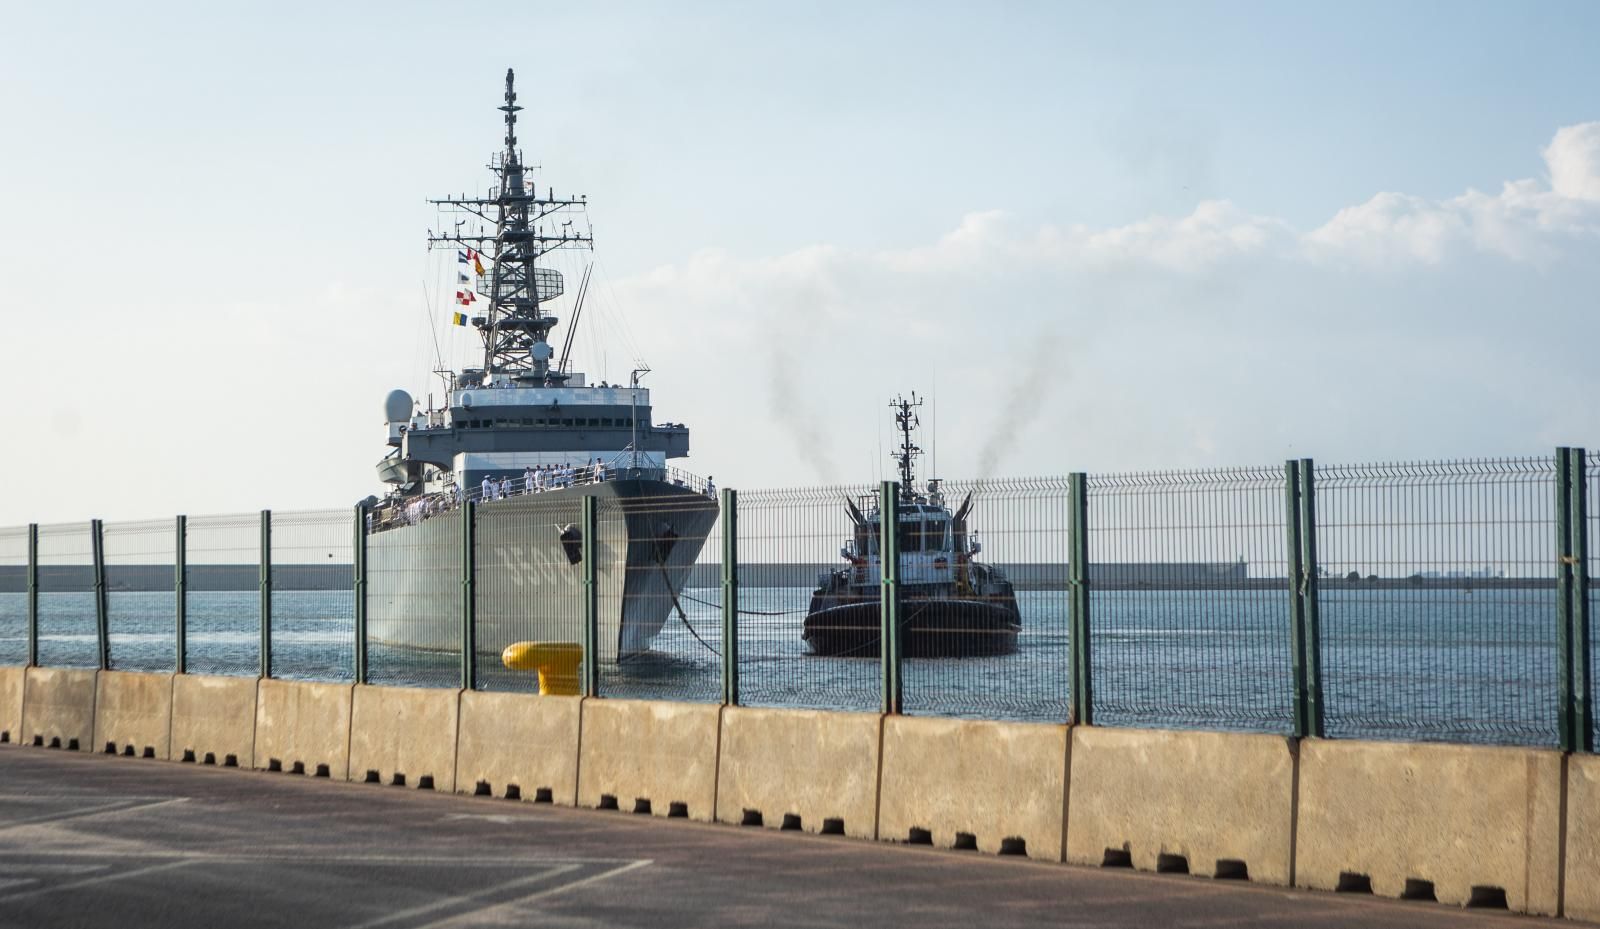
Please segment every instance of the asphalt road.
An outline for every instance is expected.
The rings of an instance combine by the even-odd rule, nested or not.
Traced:
[[[0,745],[0,927],[351,927],[397,929],[484,926],[619,927],[759,926],[1152,927],[1293,926],[1299,927],[1572,926],[1569,922],[1211,880],[1070,867],[985,855],[479,798],[458,797],[398,788],[337,783],[302,776],[220,769]]]

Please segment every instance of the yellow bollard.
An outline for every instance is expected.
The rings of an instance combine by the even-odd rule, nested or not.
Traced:
[[[540,695],[576,695],[580,694],[579,671],[582,660],[582,648],[580,644],[567,642],[518,642],[507,646],[502,653],[502,664],[510,670],[538,672]]]

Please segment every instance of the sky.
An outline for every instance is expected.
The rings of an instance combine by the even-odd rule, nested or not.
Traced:
[[[439,216],[425,199],[487,186],[505,68],[517,70],[523,146],[543,185],[590,197],[596,283],[573,354],[592,379],[622,380],[643,361],[658,420],[690,424],[692,455],[677,464],[741,490],[887,477],[891,397],[922,394],[926,472],[962,478],[1265,465],[1305,456],[1329,463],[1539,455],[1560,444],[1600,447],[1600,367],[1593,363],[1600,213],[1599,7],[1593,4],[923,3],[686,3],[489,7],[394,4],[7,4],[0,46],[0,394],[9,402],[0,524],[344,507],[380,489],[373,466],[385,453],[382,399],[395,386],[425,398],[436,362],[460,365],[482,352],[474,335],[448,326],[450,259],[425,249]],[[559,264],[575,281],[589,255]]]

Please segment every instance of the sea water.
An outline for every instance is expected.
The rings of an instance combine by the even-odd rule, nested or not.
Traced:
[[[1392,590],[1324,589],[1319,598],[1324,717],[1329,735],[1546,745],[1556,740],[1558,656],[1555,590]],[[1288,591],[1278,590],[1096,591],[1091,601],[1091,680],[1095,722],[1103,724],[1290,732],[1296,667],[1288,617]],[[1062,722],[1072,714],[1068,596],[1064,591],[1020,591],[1017,596],[1024,623],[1015,654],[982,658],[905,660],[902,696],[907,713]],[[801,636],[810,588],[742,588],[738,647],[740,703],[871,711],[881,706],[879,659],[812,656]],[[712,701],[721,699],[721,590],[689,588],[682,595],[650,652],[600,669],[601,695]],[[300,680],[351,681],[355,665],[354,605],[351,591],[276,591],[271,594],[272,676]],[[253,591],[190,591],[187,603],[188,671],[255,677],[261,668],[260,593]],[[171,672],[177,648],[174,593],[113,591],[107,593],[110,659],[114,669]],[[40,594],[40,664],[91,669],[98,664],[93,595],[86,592]],[[375,682],[415,686],[460,686],[459,655],[384,647],[369,645],[370,676]],[[20,665],[26,660],[26,595],[0,592],[0,665]],[[533,675],[505,670],[487,654],[479,662],[479,686],[498,690],[533,690]]]

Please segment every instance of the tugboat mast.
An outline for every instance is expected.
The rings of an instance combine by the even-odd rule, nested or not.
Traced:
[[[917,495],[914,483],[914,459],[921,454],[921,449],[912,442],[911,431],[920,426],[920,420],[915,410],[923,404],[914,391],[909,401],[899,394],[889,405],[895,412],[896,425],[901,433],[901,445],[899,450],[891,453],[891,457],[897,461],[900,473],[900,495],[902,503],[915,503]]]
[[[563,280],[558,270],[537,267],[537,259],[558,248],[591,248],[593,240],[586,221],[575,230],[573,218],[556,221],[564,214],[583,214],[587,198],[560,199],[548,188],[542,196],[523,161],[516,134],[517,113],[521,111],[514,88],[514,71],[507,69],[504,103],[499,109],[505,114],[505,147],[488,165],[500,181],[484,198],[450,197],[427,201],[455,213],[464,213],[494,227],[492,236],[481,224],[476,234],[462,234],[459,221],[456,234],[429,236],[430,247],[445,243],[468,247],[492,260],[492,269],[480,279],[479,291],[487,297],[488,314],[470,319],[484,342],[484,368],[487,375],[504,374],[529,386],[564,383],[568,375],[551,361],[554,352],[548,341],[549,331],[559,319],[543,311],[542,305],[563,293]]]

